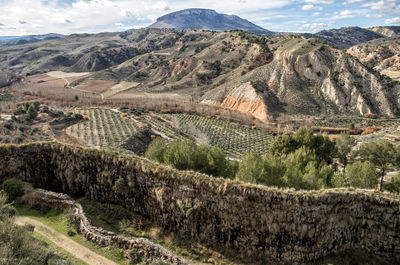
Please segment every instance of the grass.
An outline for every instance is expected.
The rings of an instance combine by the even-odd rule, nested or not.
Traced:
[[[97,245],[91,242],[86,240],[81,234],[78,234],[73,225],[69,221],[70,218],[68,212],[64,211],[56,210],[52,209],[46,212],[44,212],[28,208],[27,206],[17,207],[18,215],[23,216],[27,216],[37,220],[51,227],[55,230],[67,236],[76,242],[86,247],[94,252],[107,258],[113,261],[118,264],[124,265],[128,263],[128,259],[123,256],[124,251],[116,247],[108,247],[104,248]],[[73,236],[68,236],[67,231],[72,230],[76,234]]]
[[[47,238],[36,232],[33,233],[34,238],[35,238],[46,243],[47,244],[47,248],[58,255],[67,260],[71,262],[72,264],[77,265],[90,265],[72,255],[68,252],[59,247],[51,241],[47,239]]]

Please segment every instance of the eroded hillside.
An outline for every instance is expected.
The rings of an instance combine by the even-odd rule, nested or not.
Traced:
[[[72,35],[61,40],[56,40],[33,44],[0,48],[0,68],[25,73],[46,72],[52,70],[59,70],[79,72],[92,72],[90,76],[85,76],[73,82],[71,86],[85,86],[91,83],[96,84],[96,80],[108,80],[116,83],[129,82],[136,84],[124,94],[153,93],[172,93],[191,96],[192,100],[252,115],[259,120],[264,121],[285,114],[353,113],[357,115],[371,113],[392,117],[398,114],[398,98],[396,85],[389,82],[351,56],[317,39],[298,36],[280,36],[272,38],[238,31],[212,32],[193,30],[178,31],[174,30],[144,29],[120,33],[106,33],[91,35]]]

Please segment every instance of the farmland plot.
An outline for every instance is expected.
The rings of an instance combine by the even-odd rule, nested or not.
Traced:
[[[217,145],[229,155],[236,158],[239,158],[249,151],[253,150],[260,154],[267,154],[274,137],[270,134],[257,129],[254,129],[239,125],[234,124],[220,120],[195,115],[183,114],[160,114],[160,116],[170,120],[174,119],[173,117],[177,118],[182,124],[191,124],[208,136],[210,145]]]
[[[107,149],[112,151],[125,153],[129,152],[124,149],[120,148],[121,144],[137,132],[137,128],[135,122],[131,120],[121,118],[119,113],[114,112],[108,109],[98,108],[90,108],[86,109],[77,109],[75,112],[85,115],[90,119],[82,123],[76,124],[67,128],[66,131],[67,134],[80,139],[88,145],[96,148]]]

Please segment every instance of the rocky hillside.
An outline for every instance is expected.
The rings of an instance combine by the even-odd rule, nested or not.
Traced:
[[[400,80],[400,36],[395,37],[379,39],[355,46],[348,49],[347,52],[355,57],[365,64],[369,67],[373,68],[377,71],[390,77],[394,79]]]
[[[325,30],[317,33],[313,35],[313,36],[322,40],[325,40],[341,49],[345,49],[354,45],[366,42],[371,40],[380,38],[385,37],[378,32],[358,27],[346,27],[339,29]]]
[[[387,37],[396,37],[400,32],[400,26],[387,26],[383,27],[375,27],[368,29],[370,30]]]
[[[215,10],[205,9],[194,8],[190,9],[187,9],[171,13],[158,18],[156,22],[149,26],[149,28],[160,28],[179,29],[177,30],[186,29],[215,30],[215,31],[234,30],[243,30],[254,33],[272,36],[273,32],[267,30],[235,15],[229,15],[217,13]]]
[[[396,89],[366,67],[350,55],[322,43],[316,39],[305,39],[301,37],[277,37],[269,42],[269,46],[274,55],[271,62],[260,66],[239,78],[226,83],[207,93],[204,97],[203,103],[221,104],[229,108],[239,108],[231,103],[233,96],[239,101],[253,102],[253,107],[257,105],[256,113],[260,113],[258,117],[262,117],[279,113],[285,113],[289,114],[304,113],[313,115],[321,113],[340,113],[351,112],[355,114],[361,114],[372,113],[390,116],[398,115],[398,99]],[[264,106],[260,107],[258,102],[261,96],[263,100]],[[252,96],[250,91],[256,92],[259,97]],[[258,108],[265,109],[267,111],[259,111]]]
[[[264,121],[282,114],[354,113],[358,115],[368,113],[390,116],[397,116],[398,102],[397,90],[394,84],[380,78],[378,74],[366,67],[353,57],[317,39],[300,36],[285,36],[269,37],[238,31],[219,32],[192,30],[143,29],[120,33],[112,33],[72,35],[60,40],[54,40],[31,44],[8,47],[0,47],[0,69],[10,69],[16,72],[33,74],[53,70],[59,70],[79,72],[92,72],[90,76],[74,82],[74,86],[90,80],[112,80],[117,82],[126,81],[140,83],[135,88],[125,93],[158,93],[162,92],[189,95],[196,101],[211,105],[216,105],[243,113],[250,113],[255,117]]]

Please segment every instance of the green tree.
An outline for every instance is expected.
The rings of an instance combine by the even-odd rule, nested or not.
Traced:
[[[330,168],[325,161],[319,162],[314,150],[303,146],[294,152],[289,154],[283,158],[286,169],[285,175],[283,176],[283,180],[286,184],[286,186],[295,188],[296,189],[317,189],[322,188],[327,186],[333,174],[333,172]]]
[[[332,183],[334,187],[349,187],[369,189],[376,189],[378,184],[378,176],[375,165],[368,161],[362,162],[361,160],[356,162],[348,165],[345,172],[341,172],[334,175]]]
[[[217,146],[212,146],[209,150],[207,154],[208,168],[208,173],[212,175],[217,176],[228,177],[231,172],[230,171],[230,164],[225,153]]]
[[[333,160],[333,156],[335,152],[335,146],[328,137],[325,137],[320,134],[314,135],[312,130],[303,127],[298,129],[294,135],[290,135],[286,134],[278,137],[274,142],[271,147],[271,154],[276,156],[287,155],[294,152],[298,149],[302,147],[306,147],[312,150],[314,150],[316,157],[318,163],[324,161],[331,165]]]
[[[396,162],[397,154],[395,147],[389,141],[383,141],[378,143],[373,142],[362,145],[359,151],[359,154],[362,161],[369,161],[373,163],[379,169],[380,181],[380,190],[383,190],[384,177],[388,169]]]
[[[251,150],[251,151],[244,155],[241,162],[239,164],[238,170],[236,176],[239,180],[254,183],[258,183],[262,182],[262,178],[261,174],[263,170],[263,162],[261,158],[255,151]]]
[[[285,165],[280,157],[276,157],[270,154],[269,155],[265,155],[262,157],[263,163],[263,170],[261,178],[261,183],[268,186],[272,186],[281,187],[285,185],[285,184],[282,178],[285,174],[286,170],[286,166]]]
[[[146,152],[145,155],[148,159],[156,161],[160,163],[163,163],[164,161],[164,153],[167,147],[168,143],[168,141],[159,137],[157,137],[150,143]]]
[[[193,142],[184,140],[175,140],[168,145],[164,153],[164,163],[172,166],[180,170],[194,169],[194,160],[196,150],[196,146]]]
[[[2,185],[2,188],[7,195],[8,197],[9,202],[11,202],[20,197],[24,195],[24,183],[20,180],[16,178],[11,178],[6,180],[5,180]]]
[[[384,185],[384,189],[389,191],[391,192],[395,192],[400,193],[400,172],[390,180],[390,182]]]
[[[347,133],[342,133],[338,139],[336,141],[336,152],[335,156],[339,159],[339,162],[344,166],[342,167],[346,168],[348,161],[348,157],[356,143],[355,139]]]

